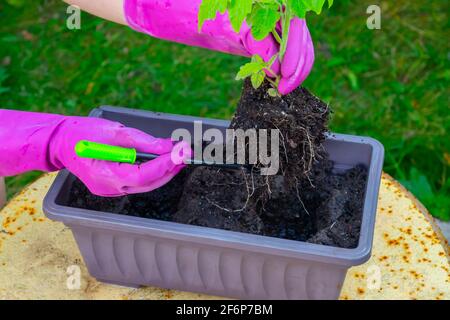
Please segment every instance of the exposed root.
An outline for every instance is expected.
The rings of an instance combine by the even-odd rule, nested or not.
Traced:
[[[212,201],[207,197],[205,197],[208,202],[212,205],[224,211],[229,212],[234,212],[236,211],[226,208],[225,208]]]
[[[295,178],[296,182],[296,193],[297,197],[303,208],[308,215],[309,216],[311,216],[309,212],[303,202],[300,196],[300,193],[298,189],[298,182],[297,178]]]
[[[243,212],[247,207],[249,202],[255,191],[255,188],[253,176],[253,168],[250,175],[252,179],[252,185],[251,190],[248,182],[247,175],[244,168],[242,168],[241,171],[244,178],[245,183],[247,192],[247,197],[245,203],[243,207],[239,209],[231,209],[223,207],[211,200],[207,197],[205,197],[208,202],[218,208],[224,211],[236,213],[237,212]],[[243,185],[241,184],[234,184],[237,185]],[[217,185],[219,184],[214,184]]]

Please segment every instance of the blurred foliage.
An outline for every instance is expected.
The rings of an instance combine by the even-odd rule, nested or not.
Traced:
[[[374,1],[364,0],[340,0],[329,10],[325,10],[321,16],[309,15],[308,20],[316,48],[316,64],[305,86],[332,106],[334,111],[331,128],[336,132],[371,136],[381,141],[386,149],[385,171],[402,181],[436,216],[449,220],[449,180],[450,152],[448,135],[449,123],[449,84],[450,80],[448,36],[449,24],[449,1],[379,1],[382,11],[382,30],[368,30],[366,26],[366,8]],[[53,0],[28,2],[25,6],[21,0],[9,0],[0,4],[0,107],[75,115],[87,115],[92,108],[106,104],[168,112],[230,119],[239,100],[241,83],[234,81],[235,74],[246,59],[158,40],[83,13],[81,30],[70,31],[65,27],[66,5],[61,1]],[[10,195],[36,177],[36,173],[6,179]]]
[[[450,220],[449,214],[450,202],[450,197],[448,196],[450,192],[450,179],[447,180],[440,193],[435,193],[430,183],[425,175],[420,172],[414,167],[412,167],[409,173],[408,180],[400,180],[401,183],[411,192],[421,199],[423,203],[427,204],[428,210],[433,213],[436,217],[442,220],[446,221]]]
[[[23,6],[25,4],[25,0],[6,0],[6,4],[7,3],[12,6],[19,7]]]

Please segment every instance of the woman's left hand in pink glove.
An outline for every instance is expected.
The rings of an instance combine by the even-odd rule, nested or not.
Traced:
[[[93,193],[100,196],[117,196],[151,191],[169,182],[185,165],[173,163],[171,155],[174,146],[171,140],[155,138],[139,130],[126,127],[119,123],[97,118],[77,117],[67,117],[58,115],[16,111],[0,109],[0,176],[10,176],[33,170],[54,171],[66,168],[80,179],[89,189]],[[81,140],[85,140],[136,149],[141,152],[160,154],[159,158],[140,165],[123,164],[89,159],[83,159],[77,156],[74,150],[76,143]]]
[[[124,0],[124,15],[129,26],[136,30],[150,35],[157,38],[237,55],[250,56],[257,54],[267,62],[273,56],[279,52],[279,45],[272,35],[261,41],[255,41],[248,25],[244,23],[239,33],[234,32],[227,13],[218,15],[214,21],[206,21],[201,31],[198,31],[198,18],[199,8],[202,0]],[[299,86],[304,81],[311,71],[314,61],[314,46],[305,20],[296,18],[291,21],[287,49],[281,65],[278,61],[272,66],[272,70],[281,77],[278,90],[282,94],[288,94]]]

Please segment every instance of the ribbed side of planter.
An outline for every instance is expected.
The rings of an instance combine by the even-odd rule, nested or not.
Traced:
[[[346,274],[347,268],[336,266],[332,268],[329,264],[315,263],[305,260],[291,259],[273,255],[251,253],[239,250],[228,250],[217,246],[203,245],[187,242],[174,241],[169,239],[149,236],[144,237],[125,232],[70,226],[88,267],[90,274],[101,281],[128,286],[149,285],[172,289],[249,299],[337,299]]]

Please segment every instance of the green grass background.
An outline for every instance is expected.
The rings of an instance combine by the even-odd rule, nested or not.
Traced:
[[[333,7],[319,16],[309,15],[309,25],[316,47],[316,64],[305,86],[332,106],[334,113],[330,129],[336,132],[371,136],[381,141],[386,149],[385,170],[403,183],[423,202],[434,215],[446,220],[450,219],[450,180],[449,175],[450,153],[448,133],[449,125],[449,34],[449,1],[408,1],[338,0]],[[67,29],[65,23],[67,6],[60,0],[38,1],[9,0],[0,2],[0,107],[72,115],[87,115],[92,108],[106,104],[177,113],[230,119],[240,96],[241,83],[233,80],[239,67],[247,59],[217,53],[158,40],[83,13],[81,30],[73,31]],[[366,8],[371,4],[379,4],[382,9],[382,30],[368,30],[366,26]],[[10,197],[41,173],[35,172],[6,179]]]

